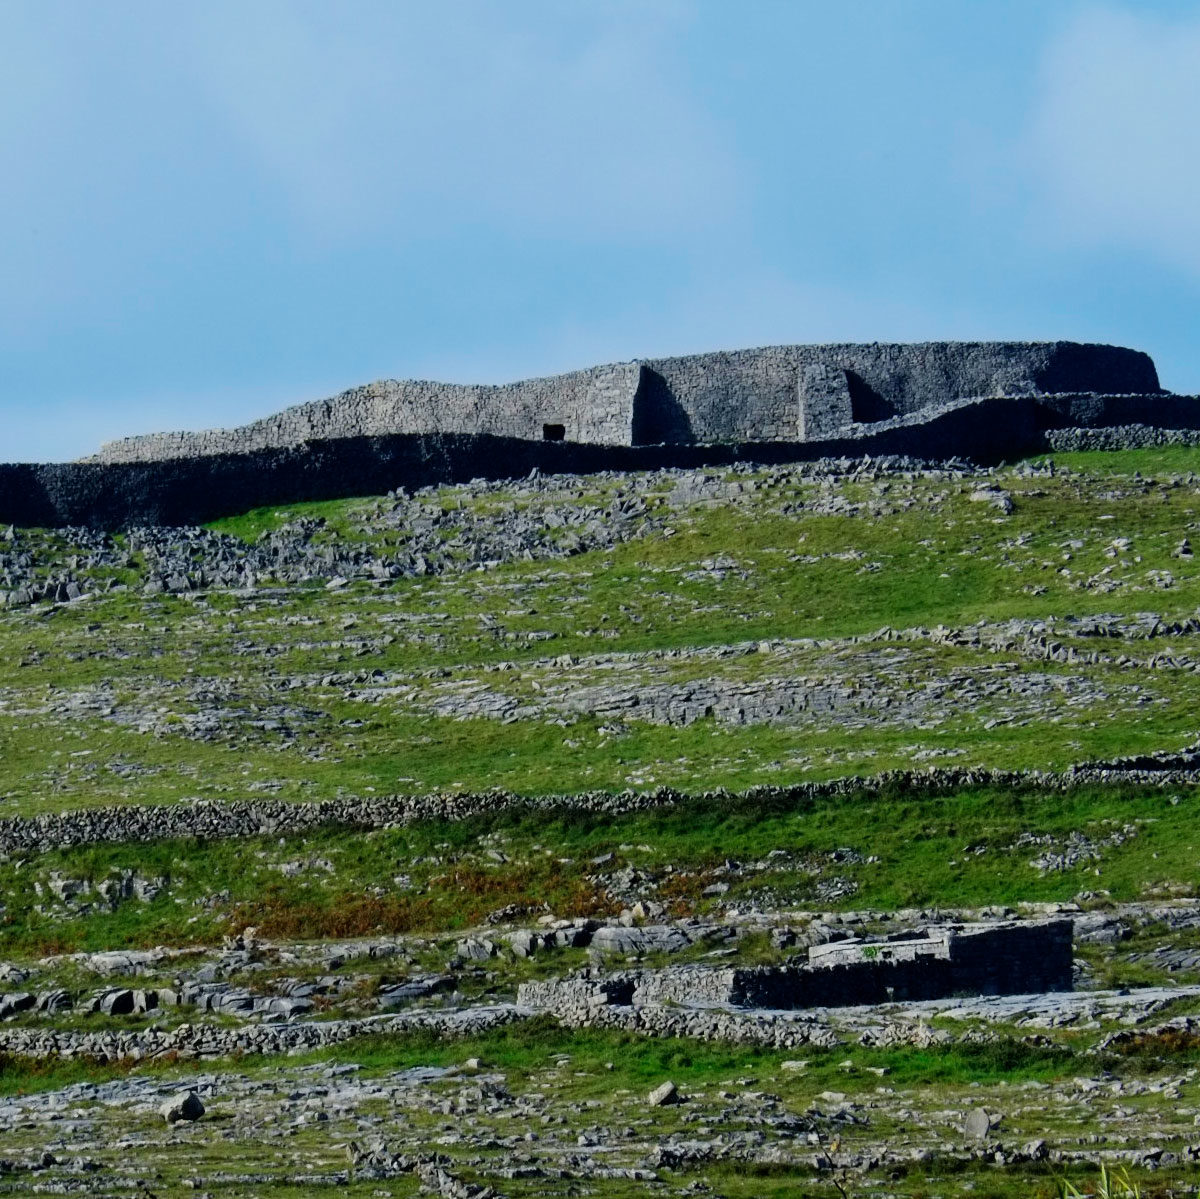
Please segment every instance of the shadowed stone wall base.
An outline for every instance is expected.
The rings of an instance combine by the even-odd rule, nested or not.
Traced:
[[[698,445],[620,446],[540,441],[467,434],[354,437],[311,442],[299,447],[122,463],[0,464],[0,522],[30,527],[86,526],[111,529],[145,524],[192,525],[270,505],[381,494],[393,488],[523,477],[535,469],[545,474],[692,468],[749,462],[765,464],[899,455],[925,460],[964,458],[987,465],[1051,449],[1050,431],[1079,424],[1114,424],[1108,417],[1148,412],[1171,427],[1200,427],[1200,398],[1171,396],[1097,396],[1000,397],[959,401],[940,409],[847,428],[837,438],[811,442],[769,441]]]

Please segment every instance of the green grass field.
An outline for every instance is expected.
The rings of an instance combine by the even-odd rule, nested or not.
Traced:
[[[998,470],[989,481],[1009,492],[1016,509],[1008,517],[969,497],[977,482],[940,479],[820,482],[773,471],[735,478],[741,489],[727,502],[670,507],[670,477],[648,498],[650,509],[671,521],[661,534],[555,561],[504,564],[487,571],[325,589],[321,582],[242,594],[214,592],[167,598],[126,591],[72,605],[10,610],[0,615],[0,812],[25,813],[108,802],[161,802],[267,793],[293,799],[498,786],[529,793],[667,785],[696,790],[829,777],[938,762],[1050,768],[1089,758],[1183,746],[1197,737],[1199,635],[1111,639],[1076,637],[1067,621],[1151,612],[1168,622],[1189,619],[1200,609],[1200,572],[1178,547],[1197,527],[1199,450],[1170,450],[1059,456],[1055,475]],[[553,711],[515,723],[435,714],[448,695],[482,690],[524,701],[557,687],[750,682],[814,676],[896,696],[945,695],[924,719],[883,714],[850,728],[838,716],[778,724],[705,722],[676,726]],[[1021,652],[945,642],[927,631],[1011,620],[1051,621],[1051,637],[1066,649],[1100,654],[1095,662],[1033,661]],[[322,515],[327,535],[380,545],[375,501],[340,501],[253,513],[222,526],[246,538],[303,515]],[[880,666],[881,644],[852,640],[887,628],[906,630],[905,660]],[[26,535],[35,556],[51,561],[65,553],[60,536]],[[1055,693],[1034,703],[1008,694],[1030,680]],[[767,653],[711,656],[719,647],[765,645]],[[1007,692],[972,695],[996,671]],[[447,509],[465,503],[463,488],[439,493]],[[703,568],[725,554],[736,569]],[[583,480],[578,502],[598,500]]]
[[[122,985],[164,987],[219,959],[222,940],[250,926],[285,951],[250,963],[233,982],[260,990],[336,975],[353,984],[316,1008],[317,1019],[376,1013],[379,987],[411,975],[452,970],[463,1002],[511,1000],[520,982],[625,961],[561,947],[518,957],[487,920],[616,915],[636,898],[654,906],[653,920],[703,919],[711,927],[685,950],[636,963],[776,964],[796,951],[773,933],[854,910],[877,932],[884,913],[1066,904],[1106,920],[1134,904],[1150,914],[1076,950],[1083,977],[1113,988],[1197,982],[1200,972],[1174,964],[1196,935],[1159,906],[1200,900],[1200,788],[1118,785],[892,788],[815,801],[709,792],[939,766],[1043,769],[1194,744],[1200,723],[1200,572],[1186,542],[1200,534],[1200,448],[1067,455],[978,475],[818,477],[787,469],[574,480],[542,496],[513,487],[438,489],[422,502],[483,528],[520,508],[552,523],[564,555],[468,570],[450,529],[447,573],[340,585],[261,578],[253,591],[145,595],[146,552],[119,535],[106,594],[74,603],[0,609],[0,817],[105,805],[258,798],[294,801],[504,788],[520,796],[673,787],[689,794],[674,804],[616,817],[519,805],[465,821],[226,840],[177,840],[0,856],[0,960],[20,967],[0,989],[95,991],[107,981],[69,953],[122,948],[185,947]],[[1055,1027],[932,1016],[923,1044],[887,1044],[858,1033],[837,1047],[789,1050],[561,1027],[546,1017],[450,1041],[420,1034],[366,1036],[316,1053],[199,1061],[0,1056],[0,1119],[5,1120],[0,1192],[244,1196],[416,1196],[417,1177],[356,1170],[348,1145],[377,1141],[437,1153],[463,1183],[492,1183],[509,1199],[548,1195],[645,1196],[1061,1199],[1069,1185],[1095,1196],[1104,1169],[1125,1167],[1146,1199],[1197,1193],[1189,1145],[1200,1113],[1200,1050],[1189,1026],[1103,1046],[1117,1022],[1083,1017]],[[302,527],[314,546],[394,557],[407,543],[385,500],[368,498],[255,510],[212,526],[249,544]],[[672,724],[652,716],[651,695],[786,694],[789,687],[833,696],[768,720],[731,708]],[[6,1017],[12,1028],[120,1032],[231,1018],[180,1007],[127,1016],[23,1011]],[[572,553],[562,505],[600,514],[632,496],[645,504],[646,531],[613,547]],[[48,578],[81,551],[69,532],[19,531],[17,548]],[[196,1126],[163,1128],[158,1093],[196,1084],[210,1109]],[[331,965],[321,941],[403,936],[397,954]],[[963,1135],[963,1115],[981,1106],[1002,1120],[985,1146]],[[500,946],[484,961],[459,961],[460,936],[479,927]],[[652,1110],[646,1094],[669,1077],[686,1102]],[[1152,1015],[1195,1020],[1200,1003],[1185,993]],[[39,1096],[62,1107],[41,1123],[13,1113]],[[411,1093],[396,1085],[414,1071],[429,1074]]]
[[[883,910],[1071,901],[1084,894],[1109,903],[1200,895],[1200,791],[1088,787],[1053,793],[1029,789],[970,789],[935,798],[887,797],[829,800],[798,807],[755,801],[699,800],[625,817],[510,811],[458,823],[434,821],[368,833],[329,829],[298,837],[96,846],[0,863],[0,955],[209,942],[251,924],[273,937],[304,939],[392,933],[439,934],[478,925],[492,912],[511,904],[564,916],[615,914],[620,905],[606,895],[605,879],[629,867],[654,880],[653,889],[675,915],[716,913],[741,906]],[[97,884],[124,873],[160,881],[162,889],[149,903],[130,898],[111,906],[92,890],[65,904],[50,898],[50,881],[58,875]],[[1087,851],[1070,865],[1037,865],[1042,855],[1062,854],[1083,836]],[[717,898],[702,895],[706,887],[725,880],[729,889]],[[822,885],[835,880],[838,897],[832,899]],[[611,853],[602,870],[588,863]],[[729,860],[755,868],[728,871]]]

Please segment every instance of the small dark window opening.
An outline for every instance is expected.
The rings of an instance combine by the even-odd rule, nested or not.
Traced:
[[[565,440],[565,425],[558,423],[547,423],[543,425],[543,441],[561,441]]]

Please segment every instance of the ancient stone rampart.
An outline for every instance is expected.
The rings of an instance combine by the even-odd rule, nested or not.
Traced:
[[[659,441],[807,441],[845,435],[850,427],[911,415],[967,397],[1027,396],[1058,392],[1159,393],[1159,383],[1153,363],[1145,354],[1117,347],[1058,342],[933,342],[908,344],[883,343],[786,346],[646,361],[646,375],[635,401],[635,444]]]
[[[625,363],[504,385],[458,385],[424,381],[384,380],[353,389],[334,397],[292,407],[239,428],[134,436],[105,444],[93,460],[106,463],[141,462],[297,448],[311,441],[401,435],[475,434],[532,440],[562,440],[603,445],[631,445],[634,398],[642,372],[637,363]]]
[[[907,415],[876,424],[851,426],[835,439],[805,442],[790,441],[626,446],[532,440],[465,434],[350,437],[311,442],[299,447],[116,463],[0,464],[0,522],[30,527],[85,526],[112,529],[146,524],[194,525],[261,506],[379,494],[400,486],[409,488],[482,479],[520,478],[536,468],[543,474],[709,467],[748,461],[768,465],[788,462],[898,456],[932,462],[958,458],[989,465],[1049,449],[1054,431],[1075,418],[1070,402],[1054,410],[1031,396],[959,401],[929,414]],[[1173,427],[1200,427],[1200,401],[1192,397],[1152,397]],[[1133,399],[1115,396],[1123,411]],[[1083,400],[1094,409],[1096,396]]]
[[[928,342],[777,346],[616,364],[504,385],[460,385],[421,381],[379,381],[325,400],[302,404],[236,429],[130,437],[103,446],[96,462],[137,462],[293,448],[314,440],[402,435],[475,434],[531,440],[560,440],[607,445],[681,444],[759,441],[797,442],[828,438],[851,426],[908,415],[964,397],[1024,396],[1055,392],[1158,393],[1155,366],[1146,354],[1119,347],[1058,342]]]
[[[1111,346],[999,342],[788,346],[620,364],[496,387],[384,382],[292,409],[239,429],[154,435],[111,443],[93,460],[59,464],[0,464],[0,522],[20,525],[113,528],[150,524],[197,524],[260,506],[384,493],[390,489],[547,473],[582,473],[896,456],[932,461],[959,458],[990,465],[1052,448],[1067,429],[1121,426],[1137,444],[1145,444],[1145,428],[1200,430],[1200,398],[1162,393],[1152,361],[1143,353]]]

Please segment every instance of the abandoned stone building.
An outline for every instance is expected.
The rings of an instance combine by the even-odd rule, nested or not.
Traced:
[[[787,1010],[947,998],[960,995],[1007,995],[1072,990],[1073,969],[1073,924],[1069,919],[1040,922],[1002,922],[974,925],[948,925],[871,942],[853,938],[809,948],[807,961],[786,966],[713,968],[699,965],[598,973],[522,985],[519,1002],[552,1011],[610,1006],[650,1006],[666,1004]]]

